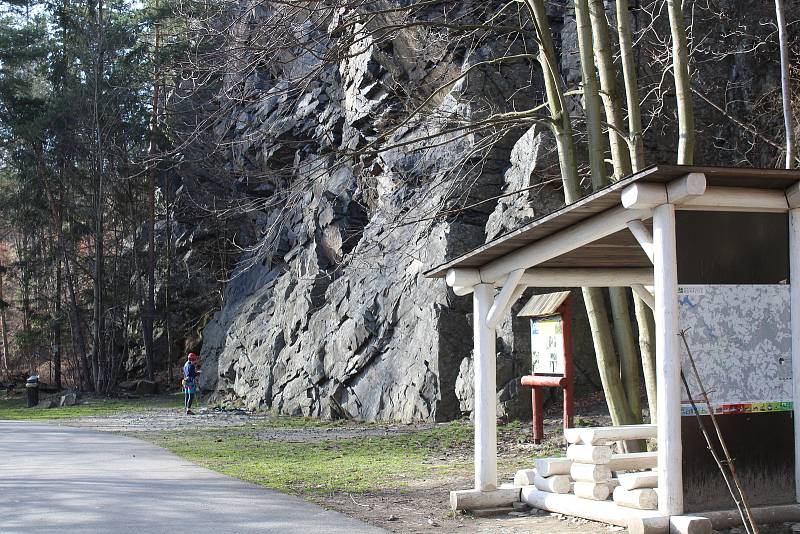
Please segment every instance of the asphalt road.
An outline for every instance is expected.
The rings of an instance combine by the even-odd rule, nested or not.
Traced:
[[[297,498],[234,479],[194,465],[156,446],[134,439],[87,429],[25,422],[0,421],[0,533],[152,533],[189,534],[201,533],[228,534],[262,533],[317,534],[377,534],[385,531],[332,511],[328,511]]]

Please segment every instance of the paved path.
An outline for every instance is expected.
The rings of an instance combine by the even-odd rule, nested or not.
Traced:
[[[325,510],[302,500],[218,474],[185,461],[158,447],[135,439],[84,429],[24,422],[0,421],[0,533],[100,533],[241,534],[256,532],[311,534],[376,534],[386,532],[338,513]]]

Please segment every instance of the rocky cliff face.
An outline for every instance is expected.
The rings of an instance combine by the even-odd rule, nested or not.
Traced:
[[[299,94],[291,94],[281,77],[255,72],[229,81],[246,95],[214,127],[225,149],[218,162],[229,178],[214,177],[216,195],[236,194],[253,202],[224,235],[245,235],[238,242],[246,246],[225,283],[222,304],[202,331],[203,389],[219,398],[287,414],[364,419],[445,420],[471,412],[471,298],[455,297],[440,280],[425,279],[423,271],[563,204],[549,134],[542,126],[500,132],[490,144],[482,133],[444,135],[428,142],[428,136],[448,130],[448,116],[476,116],[493,107],[501,109],[542,99],[541,83],[528,69],[510,65],[469,68],[510,45],[485,43],[471,49],[455,38],[438,47],[429,44],[434,35],[422,29],[408,29],[378,43],[367,37],[345,58],[323,65],[320,54],[292,64],[292,79],[311,74]],[[501,415],[521,416],[530,410],[517,382],[529,366],[529,335],[527,322],[510,318],[498,330],[498,402]],[[393,134],[394,145],[378,154],[371,151],[382,130],[408,118],[398,96],[398,85],[427,97],[425,120],[411,119]],[[579,377],[584,384],[597,383],[585,317],[575,316]],[[567,80],[576,80],[574,21],[553,17]],[[183,206],[193,196],[192,173],[184,168]],[[273,16],[266,7],[250,9],[250,25]],[[447,76],[468,70],[468,76],[434,93]],[[310,32],[308,42],[324,48],[330,34]],[[431,216],[452,209],[452,217]],[[527,193],[501,196],[524,188]],[[718,155],[703,162],[720,162]],[[700,154],[715,153],[712,146]]]

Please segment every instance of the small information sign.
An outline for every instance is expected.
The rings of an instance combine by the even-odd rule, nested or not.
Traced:
[[[565,375],[565,360],[563,326],[563,321],[560,315],[540,318],[531,318],[532,371],[534,375]]]

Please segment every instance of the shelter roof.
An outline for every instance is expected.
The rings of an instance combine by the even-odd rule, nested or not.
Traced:
[[[610,185],[556,211],[541,217],[426,272],[426,277],[443,278],[450,268],[479,268],[518,249],[550,236],[589,218],[621,205],[621,195],[623,190],[635,182],[665,184],[690,173],[704,173],[708,187],[727,187],[783,190],[800,181],[800,171],[795,170],[675,165],[654,165]],[[631,233],[624,229],[542,263],[539,267],[648,267],[652,264]]]

